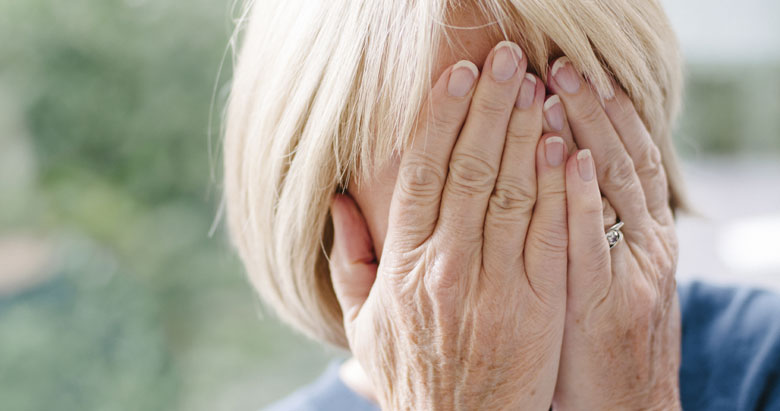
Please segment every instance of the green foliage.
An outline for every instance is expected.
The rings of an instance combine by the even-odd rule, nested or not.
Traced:
[[[14,187],[13,196],[0,198],[0,232],[32,232],[54,247],[51,279],[0,300],[0,409],[19,410],[172,410],[255,409],[314,376],[331,354],[296,336],[271,319],[258,320],[258,303],[235,258],[226,246],[220,230],[214,239],[207,235],[216,215],[219,187],[210,176],[220,164],[210,164],[208,146],[217,147],[220,99],[211,113],[213,86],[229,80],[229,69],[217,78],[231,29],[227,1],[76,0],[67,2],[27,0],[0,3],[0,80],[0,107],[10,107],[0,117],[0,143],[30,157],[30,167],[13,167],[0,178],[0,187]],[[214,114],[214,141],[209,142],[209,115]]]
[[[208,180],[204,179],[208,125],[205,119],[208,114],[212,88],[227,40],[229,29],[226,4],[222,2],[194,1],[183,3],[171,1],[147,2],[80,0],[65,3],[31,0],[6,6],[5,17],[13,20],[3,38],[17,38],[23,42],[4,42],[2,53],[11,64],[7,70],[19,88],[17,92],[25,105],[24,114],[41,165],[43,178],[56,177],[65,169],[77,166],[127,190],[129,194],[144,201],[157,202],[180,196],[202,197]],[[19,38],[14,28],[22,27],[23,37]]]
[[[776,115],[780,110],[780,64],[767,62],[760,65],[721,65],[692,64],[688,69],[689,73],[687,81],[685,107],[677,135],[677,142],[684,155],[706,154],[731,155],[746,153],[772,154],[780,152],[780,117]]]
[[[0,337],[0,388],[2,408],[10,410],[77,410],[81,409],[108,410],[126,410],[128,404],[135,404],[134,409],[163,410],[175,400],[177,382],[163,327],[157,319],[160,306],[149,290],[139,285],[133,277],[117,271],[117,266],[106,251],[81,239],[71,238],[55,280],[1,302],[0,323],[5,331]],[[74,261],[84,257],[88,261]]]

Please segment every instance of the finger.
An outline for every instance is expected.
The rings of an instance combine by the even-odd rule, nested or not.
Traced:
[[[573,135],[566,116],[565,110],[558,95],[550,95],[544,105],[544,124],[543,133],[555,132],[559,133],[566,142],[569,156],[576,154],[578,148],[574,140]],[[615,215],[614,210],[606,198],[602,196],[602,204],[605,217],[605,221],[609,221],[607,215]]]
[[[611,227],[617,223],[617,215],[614,209],[609,202],[605,197],[601,197],[602,203],[603,214],[603,218],[605,223],[605,228]]]
[[[336,194],[331,203],[331,213],[334,230],[333,246],[329,258],[329,265],[333,287],[342,310],[345,324],[349,324],[356,316],[368,296],[376,277],[377,265],[371,237],[362,214],[353,199],[347,195]]]
[[[573,155],[578,149],[573,137],[563,105],[558,95],[552,95],[547,98],[544,107],[544,125],[543,132],[546,133],[554,132],[559,133],[566,142],[568,149],[568,155]],[[614,216],[615,212],[608,200],[602,196],[603,209],[605,214],[605,221],[610,221],[607,217],[610,213]]]
[[[557,60],[551,69],[550,86],[561,98],[578,148],[589,148],[596,165],[598,183],[602,191],[617,212],[622,221],[626,221],[626,231],[631,231],[635,239],[641,239],[645,228],[649,225],[650,219],[642,187],[631,159],[592,89],[586,85],[567,58],[563,57]]]
[[[484,232],[485,216],[489,201],[498,173],[509,121],[525,71],[527,63],[520,48],[515,43],[504,41],[496,46],[487,59],[465,123],[451,156],[447,178],[442,195],[441,212],[439,222],[443,235],[459,241],[469,242],[477,239],[481,240]]]
[[[562,137],[566,143],[570,156],[577,148],[572,132],[567,120],[565,110],[558,95],[550,95],[545,102],[544,109],[543,133],[554,133]]]
[[[569,235],[568,264],[568,295],[567,302],[575,312],[589,303],[597,301],[608,292],[611,281],[611,273],[609,249],[605,236],[602,200],[595,173],[595,167],[590,150],[585,149],[578,152],[570,157],[566,167],[566,193]]]
[[[605,111],[622,141],[634,164],[645,195],[649,212],[659,223],[669,225],[673,223],[673,217],[669,203],[669,190],[667,177],[663,166],[660,152],[643,122],[636,111],[632,101],[615,82],[615,98],[605,100]]]
[[[536,149],[540,139],[542,126],[541,114],[545,91],[541,80],[531,74],[526,74],[521,86],[509,124],[499,172],[486,214],[483,255],[486,262],[491,261],[506,267],[509,261],[520,263],[522,259],[522,252],[528,228],[535,203],[537,186],[535,164]],[[507,272],[503,270],[488,270],[492,272]]]
[[[468,61],[460,61],[445,71],[432,89],[429,97],[423,107],[411,144],[402,157],[391,202],[388,220],[389,225],[386,242],[391,244],[391,249],[401,252],[417,248],[421,244],[430,236],[437,222],[440,207],[441,193],[446,177],[451,152],[467,114],[473,93],[473,87],[479,75],[476,65]]]
[[[568,236],[566,204],[565,165],[567,154],[564,140],[559,136],[543,136],[537,150],[536,159],[538,186],[537,202],[529,229],[527,241],[524,249],[527,275],[530,286],[539,298],[554,296],[565,298]]]

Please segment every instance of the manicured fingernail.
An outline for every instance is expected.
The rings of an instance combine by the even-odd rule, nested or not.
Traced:
[[[497,45],[493,56],[492,69],[492,75],[496,81],[505,81],[511,78],[517,70],[518,65],[523,55],[521,50],[517,44],[509,41],[502,41]]]
[[[521,109],[526,109],[532,105],[535,96],[537,81],[535,77],[531,73],[526,73],[525,77],[522,83],[518,97],[516,102],[516,106]]]
[[[546,159],[550,167],[556,167],[562,164],[563,160],[564,152],[565,148],[565,144],[564,140],[560,137],[554,136],[555,137],[550,137],[545,140],[545,153]]]
[[[548,124],[554,131],[562,131],[564,127],[565,115],[560,99],[558,95],[553,95],[548,98],[544,105],[544,114]]]
[[[556,60],[551,71],[552,75],[557,83],[565,91],[570,94],[577,92],[580,86],[580,78],[578,73],[576,73],[570,61],[567,57],[563,57]]]
[[[471,90],[476,79],[479,73],[477,67],[471,62],[463,59],[454,65],[451,71],[448,83],[448,92],[451,96],[458,97],[463,97]]]
[[[594,177],[594,167],[591,152],[589,149],[580,150],[577,156],[578,171],[581,178],[586,182],[591,181]]]

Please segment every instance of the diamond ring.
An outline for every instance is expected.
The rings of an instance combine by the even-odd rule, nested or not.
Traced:
[[[606,238],[610,249],[614,248],[623,238],[623,234],[620,230],[624,225],[624,223],[618,219],[617,223],[611,227],[606,231]]]

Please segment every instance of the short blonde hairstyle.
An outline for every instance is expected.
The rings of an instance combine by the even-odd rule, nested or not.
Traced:
[[[529,69],[546,77],[550,60],[565,53],[602,95],[611,95],[610,74],[626,90],[659,147],[669,179],[672,208],[682,206],[682,184],[670,133],[680,106],[682,76],[678,43],[658,0],[266,0],[248,1],[237,31],[242,36],[227,113],[224,140],[224,192],[229,232],[252,282],[262,299],[286,322],[311,337],[346,349],[342,315],[331,284],[327,256],[332,244],[332,225],[329,214],[329,199],[353,177],[360,181],[407,143],[431,83],[431,75],[439,47],[449,46],[453,12],[462,7],[484,17],[494,37],[516,41],[528,55]]]

